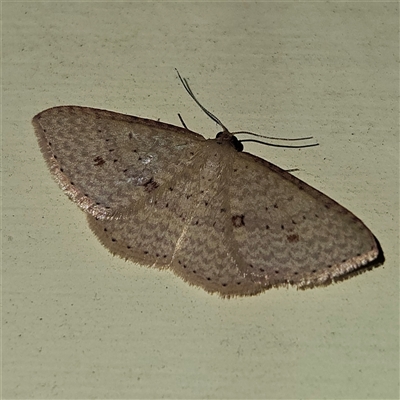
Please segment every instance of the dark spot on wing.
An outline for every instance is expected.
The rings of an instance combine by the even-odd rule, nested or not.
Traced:
[[[297,234],[290,234],[292,235],[288,235],[287,238],[288,242],[293,243],[298,242],[299,240],[299,235]]]
[[[104,164],[105,164],[105,160],[100,156],[98,156],[92,161],[94,161],[94,165],[96,166],[100,166]]]
[[[232,216],[232,222],[233,226],[237,228],[245,225],[244,218],[245,217],[242,213],[242,215],[236,215]]]
[[[158,187],[159,187],[159,184],[151,178],[149,181],[144,184],[145,191],[150,193]]]

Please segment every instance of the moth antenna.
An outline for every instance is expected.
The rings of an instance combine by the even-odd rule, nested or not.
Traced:
[[[182,78],[178,70],[175,67],[175,69],[180,80],[185,89],[190,96],[202,110],[207,116],[223,128],[224,131],[229,132],[229,131],[225,126],[220,120],[219,118],[218,118],[208,110],[198,101],[190,87],[186,78]]]
[[[284,148],[304,148],[317,146],[320,144],[316,143],[297,145],[283,145],[265,142],[254,139],[242,139],[244,140],[239,140],[240,143],[247,142],[251,142],[263,144],[268,146]],[[273,140],[290,141],[297,141],[308,140],[313,139],[313,136],[298,138],[285,138],[271,137],[262,135],[247,131],[239,131],[237,132],[232,132],[233,135],[246,134],[261,138]]]
[[[245,139],[243,140],[239,140],[240,143],[249,142],[257,143],[262,144],[267,146],[283,148],[303,148],[314,147],[320,145],[317,143],[306,144],[300,145],[289,145],[279,144],[264,142],[259,140],[253,139]],[[236,133],[232,133],[235,135],[236,135]],[[287,139],[282,139],[285,140]]]
[[[208,117],[222,127],[224,131],[229,132],[229,131],[219,118],[218,118],[201,104],[194,94],[188,83],[187,79],[182,77],[177,69],[175,69],[180,80],[185,89],[190,96]],[[253,142],[262,144],[274,147],[293,148],[302,148],[318,146],[318,143],[309,144],[301,145],[283,145],[268,143],[256,140],[250,139],[239,140],[240,143],[247,142]],[[307,140],[312,139],[312,137],[296,138],[291,139],[289,138],[281,138],[271,137],[265,136],[251,132],[245,131],[241,131],[237,132],[233,132],[232,135],[242,134],[246,134],[258,137],[269,139],[277,140],[292,141]],[[183,126],[187,129],[187,128],[180,114],[177,114]]]
[[[271,137],[247,131],[240,131],[232,133],[236,135],[241,134],[246,134],[250,135],[267,139],[277,140],[288,141],[296,141],[313,139],[313,137],[311,136],[299,138],[285,138]]]

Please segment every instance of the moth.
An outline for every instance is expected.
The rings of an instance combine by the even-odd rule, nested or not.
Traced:
[[[186,128],[105,110],[76,106],[60,106],[41,111],[32,121],[41,150],[52,175],[61,188],[86,214],[89,225],[102,244],[113,254],[149,267],[171,270],[190,284],[224,297],[254,295],[273,287],[292,285],[303,288],[329,284],[384,261],[383,253],[377,240],[363,222],[341,205],[288,172],[265,160],[243,151],[243,143],[236,137],[240,132],[230,132],[221,121],[199,103],[186,81],[177,74],[191,98],[223,129],[212,140]]]

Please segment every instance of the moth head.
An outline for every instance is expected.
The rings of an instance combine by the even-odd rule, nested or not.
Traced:
[[[238,138],[228,131],[222,131],[218,133],[217,132],[216,139],[217,143],[220,144],[224,143],[228,143],[232,146],[239,152],[243,151],[243,146],[241,142],[237,139]]]

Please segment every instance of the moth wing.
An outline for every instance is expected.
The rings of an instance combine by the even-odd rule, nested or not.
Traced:
[[[242,223],[237,223],[232,232],[234,247],[245,262],[247,268],[243,272],[263,286],[275,286],[290,283],[300,287],[305,287],[327,283],[335,278],[348,273],[371,262],[378,257],[379,252],[378,245],[372,233],[356,216],[327,196],[278,167],[249,153],[238,153],[234,159],[228,188],[232,215],[240,216]]]
[[[170,180],[190,162],[198,145],[206,140],[202,136],[188,130],[159,122],[98,109],[74,106],[61,106],[48,109],[35,116],[32,121],[43,154],[52,173],[64,192],[84,211],[98,218],[111,218],[146,197],[148,192]]]

